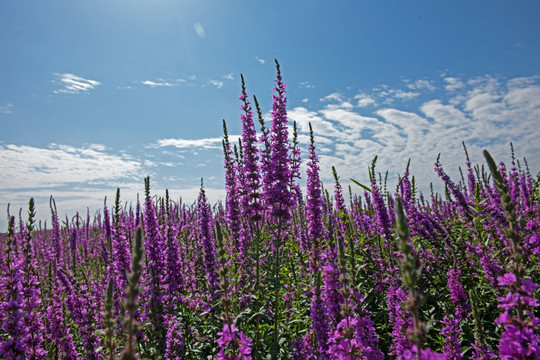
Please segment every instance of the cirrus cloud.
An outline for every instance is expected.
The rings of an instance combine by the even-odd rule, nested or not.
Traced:
[[[73,94],[86,93],[94,89],[101,84],[99,81],[87,79],[81,77],[73,74],[67,73],[54,73],[55,79],[53,82],[62,86],[62,88],[55,90],[54,93]]]

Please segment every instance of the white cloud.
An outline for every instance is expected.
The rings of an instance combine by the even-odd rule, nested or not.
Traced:
[[[216,80],[210,80],[209,83],[215,86],[219,89],[222,87],[224,83],[222,81]]]
[[[411,99],[416,97],[420,94],[417,92],[409,92],[401,90],[396,90],[392,92],[392,94],[395,98],[402,99]]]
[[[229,73],[223,76],[223,78],[227,80],[233,80],[235,79],[232,73]]]
[[[409,82],[407,85],[408,88],[412,90],[417,90],[426,89],[431,91],[435,90],[435,86],[434,86],[432,81],[426,80],[417,80],[414,82]]]
[[[1,106],[0,107],[0,114],[11,114],[12,112],[12,108],[13,108],[12,104],[9,103]]]
[[[465,87],[465,85],[460,79],[453,77],[445,77],[444,80],[446,82],[445,89],[448,91],[455,91],[461,89]]]
[[[332,93],[320,99],[321,102],[332,101],[336,102],[340,102],[343,101],[344,97],[342,94],[335,92],[337,93]]]
[[[143,169],[141,163],[123,156],[106,153],[103,145],[93,145],[78,148],[64,145],[51,144],[48,148],[42,148],[23,145],[0,144],[0,188],[7,189],[42,188],[62,186],[67,184],[78,183],[83,184],[105,182],[113,182],[132,177],[139,177]]]
[[[315,88],[315,85],[311,84],[310,82],[304,81],[305,82],[300,82],[300,87],[305,88]]]
[[[256,56],[256,60],[261,64],[264,64],[266,60],[263,59],[258,57],[259,56]]]
[[[141,84],[152,87],[172,87],[177,86],[177,84],[168,82],[162,79],[159,79],[156,81],[147,80],[141,81]]]
[[[77,94],[83,92],[88,92],[91,90],[102,84],[99,81],[87,79],[68,73],[53,73],[56,79],[52,82],[62,84],[62,88],[54,91],[54,93]]]
[[[376,104],[376,102],[374,98],[368,95],[364,94],[359,94],[354,97],[356,100],[357,98],[357,106],[360,107],[365,107]]]
[[[384,86],[375,90],[374,94],[360,93],[353,98],[376,107],[378,102],[384,103],[386,99],[382,95],[392,98],[401,97],[405,99],[432,96],[429,100],[418,102],[416,110],[412,101],[405,110],[393,105],[375,109],[373,113],[360,106],[350,107],[351,101],[339,93],[332,93],[321,99],[320,109],[299,107],[289,110],[290,120],[296,120],[303,135],[307,133],[310,121],[314,129],[316,145],[321,144],[324,148],[319,149],[322,176],[325,181],[332,181],[330,168],[335,165],[340,175],[346,178],[350,177],[367,182],[367,168],[374,156],[378,155],[378,169],[383,172],[389,170],[391,175],[404,172],[407,159],[411,158],[411,169],[423,191],[429,190],[429,183],[433,182],[437,188],[440,182],[433,170],[433,163],[440,152],[444,168],[458,181],[458,167],[464,166],[465,157],[462,147],[462,141],[466,142],[472,162],[483,163],[482,150],[487,147],[497,160],[508,162],[509,154],[509,143],[513,141],[517,156],[526,157],[534,175],[540,168],[540,159],[536,155],[540,150],[540,128],[536,125],[540,116],[540,85],[537,77],[512,79],[505,82],[488,76],[483,76],[466,81],[444,78],[443,88],[447,94],[435,96],[436,83],[412,82],[415,92],[409,92]]]
[[[144,198],[144,181],[142,177],[138,177],[132,182],[123,182],[112,185],[92,188],[86,187],[74,187],[70,189],[54,189],[54,193],[48,189],[36,189],[11,192],[0,189],[1,207],[5,210],[9,202],[11,214],[16,215],[21,208],[24,214],[26,214],[28,200],[32,197],[35,201],[37,221],[46,222],[50,229],[51,217],[51,211],[49,207],[50,195],[54,196],[59,218],[63,220],[67,218],[72,219],[77,213],[85,220],[88,210],[91,220],[96,213],[103,213],[104,198],[107,197],[107,205],[110,211],[115,199],[116,189],[120,187],[120,196],[122,203],[136,207],[137,195],[142,202]],[[175,186],[166,186],[151,178],[151,195],[164,196],[167,188],[171,201],[179,201],[188,205],[196,203],[200,190],[200,177],[183,187]],[[225,200],[225,192],[224,188],[207,187],[205,182],[205,193],[209,202],[213,204]],[[185,178],[171,176],[163,180],[173,182],[185,182]],[[7,225],[6,219],[3,215],[0,219],[0,230],[5,231]]]
[[[381,99],[384,104],[392,104],[395,99],[405,100],[409,100],[415,98],[421,94],[417,91],[407,91],[400,89],[394,89],[387,85],[382,85],[378,88],[373,88],[374,93],[373,96],[377,98]],[[415,90],[420,90],[427,87],[424,86],[421,88]],[[411,86],[415,87],[417,85],[414,85],[416,82]]]
[[[222,147],[222,137],[216,138],[190,139],[180,139],[182,138],[174,139],[161,139],[157,141],[157,147],[166,147],[171,146],[182,149],[195,149],[199,148],[206,149],[216,149]],[[230,143],[237,142],[241,135],[229,135],[229,139]]]
[[[467,117],[462,111],[451,105],[447,105],[443,104],[441,100],[432,100],[423,104],[420,109],[426,116],[433,119],[438,122],[442,125],[446,127],[454,127],[463,124],[467,124]]]
[[[486,147],[498,161],[509,161],[509,142],[513,142],[518,157],[526,156],[533,175],[540,169],[540,141],[540,129],[537,125],[540,114],[540,86],[538,77],[525,77],[506,80],[487,76],[472,79],[442,78],[428,84],[442,92],[434,92],[424,83],[409,81],[415,88],[399,89],[383,86],[370,92],[362,92],[350,98],[339,92],[332,93],[315,103],[309,102],[288,110],[289,120],[298,122],[299,141],[304,148],[309,142],[309,122],[313,126],[316,147],[320,157],[321,175],[327,184],[332,182],[331,167],[335,166],[342,179],[353,178],[367,184],[367,169],[374,156],[378,156],[378,170],[384,172],[388,170],[391,176],[404,171],[408,159],[411,158],[411,171],[422,191],[429,191],[429,182],[441,185],[433,170],[433,164],[439,152],[445,170],[457,181],[458,167],[464,165],[465,156],[460,142],[465,141],[473,162],[483,163],[482,150]],[[204,159],[206,153],[200,150],[210,149],[218,158],[222,137],[197,139],[160,139],[152,146],[158,155],[150,160],[141,161],[124,155],[115,155],[102,145],[92,144],[80,148],[53,144],[48,148],[0,144],[0,200],[24,205],[29,196],[46,196],[53,188],[56,196],[65,197],[58,202],[61,210],[102,203],[103,193],[113,198],[117,182],[121,180],[130,196],[144,190],[140,180],[146,170],[163,166],[170,170],[181,152],[188,159],[199,151],[198,172],[212,171],[215,163]],[[196,199],[199,187],[190,185],[177,189],[181,197]],[[387,98],[394,99],[399,96],[409,100],[405,106],[384,104]],[[177,174],[168,174],[159,180],[168,181],[178,180]],[[240,135],[230,135],[230,143],[235,143]],[[157,193],[164,186],[158,182],[153,193]],[[69,184],[70,190],[57,188]],[[193,175],[185,173],[186,179],[191,179]],[[207,174],[209,180],[216,173]],[[159,158],[165,153],[169,158]],[[302,151],[304,161],[307,152]],[[216,194],[224,191],[215,189]]]

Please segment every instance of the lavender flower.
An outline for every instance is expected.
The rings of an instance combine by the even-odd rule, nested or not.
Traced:
[[[326,311],[327,317],[334,327],[340,322],[342,317],[340,313],[341,305],[344,300],[343,296],[340,292],[342,285],[339,280],[341,273],[337,265],[337,255],[335,247],[328,247],[325,254],[324,275],[323,282],[324,280],[323,298],[326,303]]]
[[[0,356],[6,359],[22,360],[26,358],[28,330],[24,322],[22,285],[22,276],[19,265],[13,262],[9,265],[9,272],[1,277],[0,291],[4,300],[0,302],[0,313],[2,317],[1,329],[4,334],[0,340]]]
[[[227,223],[231,234],[231,238],[235,247],[239,254],[244,255],[244,244],[240,239],[242,225],[240,219],[241,211],[238,193],[237,166],[232,157],[232,153],[229,141],[227,128],[224,119],[223,124],[224,138],[222,142],[225,161],[225,175],[226,191],[227,195],[226,200],[226,213]]]
[[[52,227],[53,225],[52,237],[53,251],[50,255],[50,261],[56,261],[59,266],[62,266],[63,262],[63,248],[61,242],[61,233],[59,221],[57,213],[56,204],[52,196],[51,195],[50,201],[50,205],[52,216]]]
[[[163,324],[163,309],[164,301],[163,297],[164,293],[164,274],[163,273],[166,268],[165,256],[164,252],[167,247],[159,230],[159,226],[153,202],[150,196],[150,179],[148,176],[145,180],[145,209],[144,226],[146,238],[145,247],[147,258],[147,267],[150,272],[150,280],[148,284],[150,293],[149,306],[151,321],[154,327],[157,341],[159,345],[163,345],[165,338],[165,330]]]
[[[238,330],[234,324],[224,324],[222,331],[217,333],[218,337],[216,341],[220,350],[215,360],[251,360],[251,354],[252,340],[246,337],[243,332]],[[232,349],[234,353],[230,354],[225,350]]]
[[[329,359],[342,360],[348,359],[369,360],[380,360],[384,359],[384,355],[378,347],[378,338],[372,336],[375,332],[371,319],[367,317],[349,316],[341,320],[329,341],[330,345],[328,352]]]
[[[172,315],[167,315],[165,319],[166,327],[167,327],[166,342],[165,360],[178,360],[182,359],[182,355],[185,345],[183,338],[183,329],[180,320]]]
[[[456,200],[458,206],[462,214],[466,217],[470,216],[470,212],[469,208],[468,203],[464,195],[460,190],[450,178],[444,171],[440,162],[440,155],[439,155],[435,164],[435,170],[438,175],[448,188]]]
[[[292,343],[291,347],[290,360],[322,360],[326,359],[326,354],[319,354],[316,356],[313,351],[311,343],[309,334],[299,339],[295,339]]]
[[[67,311],[63,296],[53,296],[51,304],[47,308],[47,340],[54,343],[56,348],[55,352],[60,359],[78,359],[78,355],[75,347],[70,329],[66,322]],[[65,277],[58,277],[56,280],[56,287],[60,289],[65,294],[71,291],[71,285]]]
[[[326,314],[326,307],[321,296],[320,289],[320,272],[316,272],[316,276],[315,293],[312,297],[311,304],[310,315],[312,322],[312,328],[315,339],[315,343],[317,344],[315,351],[317,353],[325,353],[328,348],[328,339],[329,323]]]
[[[241,169],[243,183],[240,184],[241,190],[241,206],[242,216],[251,223],[260,220],[262,216],[261,191],[261,187],[260,170],[258,164],[259,150],[257,147],[257,137],[254,125],[252,109],[248,99],[248,95],[245,88],[245,84],[243,76],[241,74],[242,86],[242,93],[239,99],[243,102],[241,109],[245,112],[241,115],[242,127],[242,144],[244,156]]]
[[[37,269],[37,264],[33,247],[32,242],[34,235],[35,209],[33,197],[29,201],[28,216],[28,220],[25,233],[26,237],[26,242],[23,251],[24,257],[22,261],[21,268],[23,275],[22,287],[23,291],[23,301],[24,321],[25,325],[28,330],[28,335],[26,339],[27,354],[30,359],[43,359],[47,357],[47,352],[44,348],[44,341],[43,337],[44,327],[40,309],[41,301],[40,297],[41,291],[39,282],[36,275]]]
[[[376,214],[378,224],[378,228],[379,232],[386,240],[390,240],[393,236],[392,232],[391,221],[389,217],[388,211],[384,203],[384,199],[379,187],[376,182],[374,175],[372,173],[371,190],[371,194]]]
[[[412,322],[409,314],[403,309],[402,305],[408,296],[401,287],[395,285],[388,288],[387,301],[388,314],[390,322],[393,326],[390,336],[392,339],[392,343],[389,354],[394,355],[403,354],[405,350],[412,346],[405,336],[406,330],[412,326]]]
[[[417,345],[413,345],[410,349],[407,349],[396,358],[396,360],[419,360],[417,359],[424,360],[445,360],[444,355],[436,352],[430,349],[420,349],[420,356],[418,353],[418,349]]]
[[[287,223],[291,217],[290,211],[293,204],[293,194],[290,189],[291,177],[291,173],[289,167],[290,161],[288,139],[287,114],[286,109],[287,100],[285,94],[285,85],[282,81],[279,65],[276,59],[277,73],[276,90],[278,94],[273,96],[273,102],[272,121],[270,131],[270,143],[271,151],[268,171],[265,175],[265,198],[270,208],[270,212],[273,217],[283,223]]]
[[[471,307],[468,302],[468,298],[463,289],[463,287],[460,281],[461,270],[458,265],[456,268],[450,269],[448,273],[448,285],[450,293],[450,297],[456,306],[455,316],[460,320],[464,320],[467,316],[471,309]]]
[[[211,217],[210,208],[207,201],[203,185],[201,180],[201,186],[198,201],[198,218],[200,235],[202,242],[204,253],[204,263],[207,275],[207,280],[213,296],[215,296],[217,291],[219,288],[219,283],[217,271],[217,266],[215,244],[211,228]]]
[[[519,233],[519,223],[514,202],[508,186],[507,180],[503,177],[504,171],[498,169],[495,162],[489,153],[485,149],[484,154],[492,175],[494,183],[501,198],[501,208],[504,212],[508,223],[505,233],[509,241],[510,260],[509,271],[497,279],[499,286],[506,286],[510,289],[506,295],[498,298],[499,303],[498,307],[504,309],[495,322],[505,327],[499,342],[499,356],[503,359],[540,359],[540,336],[538,332],[540,325],[540,319],[536,317],[532,310],[538,305],[538,300],[533,298],[533,293],[538,286],[530,279],[524,278],[525,269],[521,262],[523,258],[522,251],[522,239]]]
[[[440,334],[444,337],[445,341],[443,348],[444,360],[462,360],[460,341],[458,335],[463,334],[459,328],[459,319],[454,317],[445,316],[442,322],[443,322],[444,326]]]
[[[306,206],[308,233],[309,239],[308,246],[312,253],[311,262],[311,270],[316,273],[320,271],[320,260],[323,231],[322,210],[322,203],[321,184],[319,176],[318,156],[315,151],[314,140],[311,124],[309,124],[310,132],[309,161],[307,165],[307,208]]]
[[[536,359],[540,358],[540,336],[538,332],[540,321],[531,311],[524,310],[538,305],[538,300],[532,297],[533,292],[538,286],[530,279],[523,279],[520,286],[515,274],[511,273],[507,273],[502,277],[498,278],[499,286],[509,286],[511,290],[506,296],[498,297],[499,303],[498,307],[505,310],[500,314],[496,321],[497,324],[503,325],[504,329],[499,344],[499,356],[503,359]],[[512,315],[512,311],[516,311],[516,315]],[[528,319],[523,318],[524,312]]]
[[[115,224],[112,235],[112,247],[113,251],[112,255],[113,263],[113,268],[116,274],[116,283],[118,287],[125,288],[127,279],[127,274],[130,270],[130,253],[129,244],[126,231],[125,222],[125,216],[121,216],[120,221]]]

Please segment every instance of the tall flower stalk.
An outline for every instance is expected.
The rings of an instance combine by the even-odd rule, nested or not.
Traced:
[[[132,263],[131,267],[132,271],[128,276],[127,287],[126,291],[127,299],[125,306],[127,313],[124,326],[126,335],[127,336],[126,343],[121,355],[121,360],[138,360],[139,358],[137,351],[137,333],[139,329],[139,323],[137,317],[137,313],[139,305],[138,299],[140,294],[140,290],[139,283],[141,279],[143,270],[143,258],[144,254],[142,228],[138,227],[135,233],[134,246],[132,256]]]
[[[496,322],[504,327],[499,344],[499,356],[503,359],[540,359],[540,319],[536,317],[533,311],[538,305],[538,300],[533,297],[538,285],[529,278],[525,278],[526,270],[522,263],[523,256],[522,249],[522,241],[519,231],[519,223],[520,219],[515,211],[516,205],[512,200],[508,185],[501,174],[495,162],[486,149],[483,154],[488,164],[495,186],[501,198],[501,207],[507,219],[507,226],[505,233],[509,240],[509,248],[510,254],[509,271],[498,279],[498,286],[506,286],[509,290],[506,295],[498,298],[500,307],[504,310],[497,319]]]

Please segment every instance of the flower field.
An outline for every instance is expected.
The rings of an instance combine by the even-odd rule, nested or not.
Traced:
[[[375,158],[370,166],[370,184],[354,184],[345,192],[334,168],[334,184],[321,184],[314,133],[307,154],[300,154],[295,130],[289,137],[286,90],[278,63],[271,120],[265,121],[256,98],[251,103],[242,78],[241,107],[242,136],[240,144],[231,144],[224,124],[223,148],[227,197],[225,203],[209,204],[202,182],[197,203],[187,205],[164,194],[153,194],[149,177],[144,180],[145,197],[134,205],[123,205],[119,188],[114,204],[105,204],[99,215],[79,214],[69,221],[60,219],[52,196],[50,228],[37,224],[33,198],[29,202],[27,216],[9,216],[8,231],[0,236],[0,359],[487,359],[540,359],[538,287],[540,280],[540,182],[514,154],[508,167],[495,161],[486,150],[484,164],[471,165],[465,148],[465,165],[460,179],[450,179],[438,158],[433,167],[444,186],[444,193],[421,194],[416,187],[416,181],[407,164],[393,189],[377,171]],[[301,163],[306,164],[307,173],[301,173]],[[300,186],[301,177],[308,184]]]

